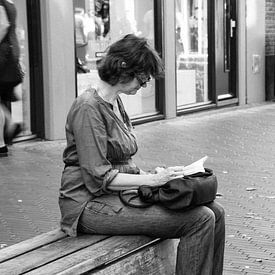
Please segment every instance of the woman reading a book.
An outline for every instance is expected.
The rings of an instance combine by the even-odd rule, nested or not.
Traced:
[[[141,87],[145,87],[151,77],[157,78],[163,75],[163,65],[160,58],[155,50],[151,48],[145,39],[129,34],[111,45],[107,50],[106,54],[97,64],[99,79],[96,87],[85,92],[75,100],[68,114],[66,125],[67,146],[64,151],[63,158],[65,167],[62,175],[59,202],[62,216],[61,221],[61,228],[70,235],[75,236],[79,233],[115,235],[145,235],[163,238],[180,238],[176,268],[176,274],[222,274],[224,249],[224,212],[222,207],[215,202],[186,211],[173,211],[157,205],[142,209],[125,206],[118,197],[117,190],[137,189],[140,185],[160,186],[174,178],[184,174],[184,167],[172,167],[164,169],[156,169],[156,173],[145,173],[133,163],[132,157],[137,151],[137,144],[131,123],[120,98],[119,94],[134,95]]]

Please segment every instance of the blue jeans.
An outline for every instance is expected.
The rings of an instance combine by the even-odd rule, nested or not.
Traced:
[[[104,195],[89,202],[84,210],[79,222],[79,231],[91,234],[122,235],[144,235],[163,238],[180,238],[177,252],[176,275],[182,274],[191,275],[199,274],[204,275],[213,274],[217,275],[222,273],[224,252],[225,232],[224,209],[216,202],[211,203],[206,206],[200,206],[187,211],[181,211],[169,210],[160,206],[156,205],[146,208],[135,208],[124,206],[117,195]]]

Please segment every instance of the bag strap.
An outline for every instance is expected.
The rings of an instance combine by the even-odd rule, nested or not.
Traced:
[[[124,205],[136,208],[145,208],[149,207],[153,205],[153,203],[147,203],[141,202],[140,204],[136,204],[132,202],[134,200],[139,198],[138,190],[123,190],[119,191],[119,197],[122,202]]]

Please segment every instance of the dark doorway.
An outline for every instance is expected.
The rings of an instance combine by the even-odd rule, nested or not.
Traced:
[[[219,101],[237,97],[236,96],[236,0],[215,0],[215,71],[216,71],[215,75],[216,81],[215,80],[216,92],[217,100]]]
[[[45,134],[44,123],[44,110],[43,87],[43,81],[42,58],[41,28],[40,7],[40,1],[34,0],[27,0],[27,10],[28,30],[29,52],[30,88],[30,95],[31,129],[33,135],[34,133],[37,137],[44,138]]]

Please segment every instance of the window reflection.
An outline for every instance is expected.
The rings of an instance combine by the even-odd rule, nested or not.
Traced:
[[[177,106],[204,102],[208,101],[208,44],[207,21],[207,1],[203,0],[176,0],[176,27],[175,31],[176,47],[177,80]]]
[[[105,49],[113,42],[120,38],[124,35],[129,33],[133,33],[137,35],[144,36],[148,39],[152,46],[154,46],[154,19],[153,0],[73,0],[74,5],[75,35],[76,58],[77,80],[77,95],[81,94],[84,90],[95,85],[98,78],[96,68],[96,60],[104,55]],[[123,102],[124,100],[125,107],[131,117],[152,113],[156,112],[155,99],[155,81],[150,81],[146,88],[142,88],[135,96],[128,97],[121,95]]]
[[[13,121],[20,123],[24,122],[24,132],[21,134],[25,136],[32,134],[31,129],[30,95],[29,72],[29,52],[28,47],[29,49],[28,38],[28,30],[27,17],[26,0],[15,0],[14,2],[17,12],[17,24],[16,33],[20,48],[20,61],[22,68],[25,73],[25,75],[22,83],[15,87],[15,92],[19,100],[11,103],[11,112]]]

